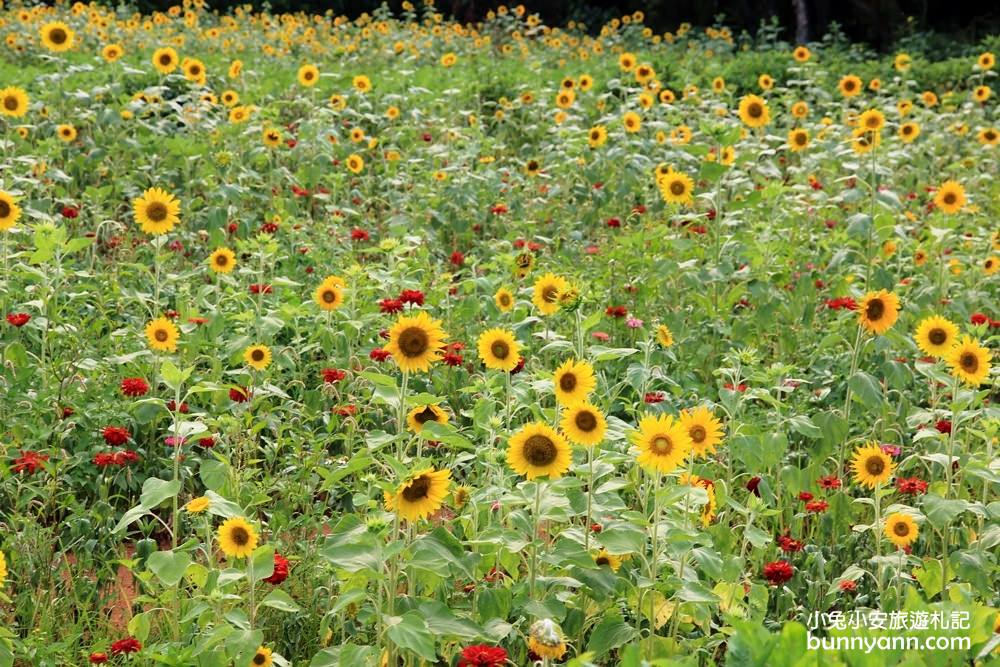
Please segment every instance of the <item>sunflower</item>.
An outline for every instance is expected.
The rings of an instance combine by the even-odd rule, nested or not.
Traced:
[[[692,178],[683,172],[675,172],[671,166],[665,174],[658,175],[656,180],[661,196],[666,203],[671,203],[684,205],[688,205],[692,203],[693,199],[692,195],[694,187],[694,182]]]
[[[886,536],[892,543],[901,548],[906,547],[913,543],[917,538],[919,533],[919,529],[912,517],[906,514],[897,512],[888,516],[885,521],[884,532]]]
[[[583,446],[591,446],[599,444],[604,438],[607,428],[607,422],[605,417],[598,408],[588,402],[581,402],[569,407],[563,412],[560,427],[570,441]]]
[[[409,411],[407,415],[407,423],[410,429],[416,433],[420,433],[427,422],[435,422],[440,424],[444,424],[448,423],[448,417],[447,413],[436,405],[430,405],[423,406],[418,406]]]
[[[738,113],[741,121],[749,127],[754,128],[758,128],[766,126],[770,121],[770,114],[765,100],[759,96],[753,95],[746,95],[739,101]]]
[[[670,137],[672,142],[676,145],[686,145],[692,140],[693,132],[691,128],[685,125],[681,125],[671,130]]]
[[[614,572],[618,572],[623,561],[621,556],[610,554],[606,549],[602,549],[593,556],[594,563],[599,566],[607,566]]]
[[[57,135],[62,142],[69,143],[76,139],[77,135],[77,131],[73,125],[67,124],[62,124],[57,127]]]
[[[213,252],[209,258],[209,266],[212,271],[216,273],[231,273],[234,269],[236,265],[235,253],[230,248],[220,247]]]
[[[108,44],[102,48],[102,56],[106,62],[113,63],[120,59],[124,52],[123,47],[119,44],[116,43],[112,44]]]
[[[249,667],[269,667],[273,666],[272,649],[261,646],[256,651],[254,655],[250,660]]]
[[[227,90],[222,93],[221,98],[222,103],[228,108],[230,108],[238,104],[240,98],[237,92],[232,90]]]
[[[1000,142],[1000,132],[995,128],[991,127],[982,129],[977,135],[977,140],[984,145],[993,146]]]
[[[701,517],[703,526],[708,526],[716,516],[717,502],[713,481],[708,479],[686,473],[683,473],[678,479],[678,484],[683,485],[695,486],[703,488],[706,492],[708,499],[702,510]]]
[[[515,302],[514,294],[507,288],[500,288],[494,295],[494,303],[501,312],[508,312],[513,309]]]
[[[934,204],[941,210],[946,213],[951,214],[957,213],[964,205],[966,201],[964,187],[956,181],[952,180],[948,180],[939,187],[934,198]]]
[[[798,152],[803,150],[809,146],[809,134],[807,130],[799,128],[790,131],[788,135],[788,142],[790,149],[794,152]]]
[[[951,369],[953,375],[969,385],[978,386],[986,380],[991,370],[991,354],[990,350],[980,345],[979,341],[967,335],[962,337],[961,341],[953,347],[947,355],[946,360]]]
[[[159,73],[165,75],[172,73],[178,67],[178,56],[175,50],[171,47],[165,47],[156,50],[153,55],[152,59],[152,63]]]
[[[900,306],[899,300],[895,293],[889,292],[883,289],[878,292],[870,292],[865,295],[858,307],[859,324],[872,333],[880,335],[889,330],[897,320]]]
[[[40,31],[43,45],[49,50],[55,52],[63,52],[72,48],[75,40],[75,33],[69,26],[62,22],[49,22],[43,26]]]
[[[930,91],[926,91],[921,94],[921,99],[925,106],[929,107],[933,107],[937,105],[939,101],[938,96],[934,92]]]
[[[22,117],[28,112],[29,100],[27,93],[22,89],[18,87],[8,87],[0,90],[0,113],[6,116],[15,117]]]
[[[994,275],[1000,268],[1000,257],[992,256],[983,261],[983,270],[986,275]]]
[[[204,63],[198,59],[190,58],[186,58],[182,65],[183,72],[186,79],[200,85],[204,85],[206,81],[206,71]]]
[[[878,131],[871,131],[860,128],[856,128],[852,134],[852,147],[855,152],[859,154],[865,154],[870,152],[881,144],[881,133]]]
[[[155,235],[161,235],[171,231],[179,221],[180,202],[172,195],[162,189],[153,187],[146,190],[141,197],[133,201],[135,221],[140,225],[143,232]]]
[[[914,258],[914,264],[919,267],[924,265],[927,260],[927,254],[925,250],[918,248],[914,253],[913,260]]]
[[[4,191],[0,190],[0,231],[5,231],[11,229],[17,222],[20,218],[21,210],[11,195]]]
[[[530,176],[536,176],[541,170],[541,162],[537,159],[529,159],[525,164],[524,169],[525,173]]]
[[[665,348],[669,348],[674,344],[674,340],[672,332],[667,325],[660,324],[656,330],[656,338],[660,345]]]
[[[274,148],[280,145],[282,136],[280,131],[275,128],[265,128],[262,132],[262,141],[264,145],[270,148]]]
[[[979,85],[973,91],[972,96],[977,102],[984,103],[991,97],[992,91],[990,87],[985,85]]]
[[[187,512],[195,514],[203,512],[208,509],[211,500],[205,496],[199,496],[186,503],[184,507]]]
[[[596,379],[593,368],[588,362],[584,361],[577,362],[570,358],[557,368],[553,375],[553,382],[556,400],[561,406],[568,407],[585,401],[596,386]]]
[[[249,120],[251,113],[251,107],[241,105],[231,108],[230,110],[228,118],[231,124],[239,124]]]
[[[297,73],[297,79],[301,86],[312,87],[318,82],[320,73],[318,68],[312,64],[307,64],[300,67]]]
[[[415,521],[429,516],[440,509],[449,492],[451,472],[447,469],[436,471],[431,466],[413,473],[400,485],[395,493],[384,493],[385,507],[390,511],[395,511],[402,520]]]
[[[566,289],[568,285],[567,281],[560,276],[557,276],[551,273],[547,273],[536,281],[534,285],[532,301],[538,309],[542,315],[550,315],[558,311],[560,307],[559,302],[559,294]]]
[[[607,136],[607,129],[603,126],[599,125],[590,129],[588,133],[588,143],[591,148],[597,148],[601,146],[606,142]]]
[[[391,354],[400,369],[406,372],[427,372],[435,361],[439,360],[447,335],[442,329],[440,320],[431,319],[424,311],[413,317],[401,316],[389,331],[389,342],[383,349]]]
[[[176,350],[179,332],[176,326],[168,318],[160,317],[148,323],[145,329],[146,336],[150,348],[156,351],[172,352]]]
[[[802,63],[806,62],[810,59],[811,55],[810,51],[807,47],[803,46],[798,46],[793,52],[793,57],[797,62]]]
[[[855,75],[847,75],[842,77],[838,85],[838,88],[842,96],[847,97],[854,97],[861,93],[862,87],[862,82],[860,78]]]
[[[234,517],[227,520],[218,528],[217,535],[220,548],[228,558],[242,558],[250,556],[258,545],[258,536],[254,528],[243,517]]]
[[[629,111],[623,117],[623,123],[626,131],[630,133],[635,133],[640,131],[642,122],[640,117],[637,113]]]
[[[337,309],[342,305],[344,300],[343,293],[340,286],[325,281],[317,287],[313,294],[313,299],[320,309],[326,311],[331,311]]]
[[[879,444],[874,442],[870,442],[856,450],[852,462],[856,482],[873,489],[877,486],[890,480],[896,465],[889,455],[884,452]]]
[[[983,52],[977,59],[977,63],[980,68],[984,70],[989,70],[993,68],[995,64],[995,58],[993,53],[989,52]]]
[[[363,171],[365,164],[363,158],[356,154],[350,154],[346,160],[345,163],[349,171],[355,174],[357,174]]]
[[[687,433],[692,447],[693,453],[698,456],[706,456],[716,452],[716,447],[722,440],[723,436],[722,423],[707,407],[701,406],[691,411],[683,410],[679,416],[679,421]]]
[[[244,361],[251,367],[257,370],[264,370],[269,366],[272,360],[272,355],[270,350],[266,345],[259,344],[249,346],[244,350],[243,357]]]
[[[559,92],[556,97],[556,106],[561,109],[567,109],[571,107],[575,100],[575,93],[571,90],[566,90],[564,89]]]
[[[565,655],[567,648],[561,630],[555,622],[550,619],[543,619],[533,623],[529,630],[528,649],[544,661],[558,661]]]
[[[352,78],[352,86],[359,92],[364,93],[368,92],[373,88],[369,77],[362,75],[358,75]]]
[[[533,422],[523,426],[508,439],[507,461],[513,470],[531,480],[544,475],[552,479],[558,478],[569,469],[571,462],[571,453],[570,446],[562,435],[546,424],[539,422]]]
[[[868,131],[880,131],[884,126],[885,122],[885,118],[883,113],[877,109],[869,109],[862,113],[858,120],[860,127]]]
[[[509,372],[515,368],[519,362],[520,345],[516,340],[513,333],[504,329],[494,328],[484,332],[479,336],[477,344],[478,352],[480,358],[488,369],[499,370]]]
[[[900,72],[905,72],[909,70],[913,59],[907,53],[898,53],[894,59],[894,68]]]
[[[922,320],[917,327],[914,337],[918,346],[924,353],[936,357],[943,359],[956,342],[959,332],[958,327],[947,319],[939,316],[931,316]]]
[[[909,122],[899,126],[898,135],[904,143],[909,143],[915,140],[920,134],[920,127],[918,123],[914,122]]]
[[[687,458],[692,446],[689,435],[682,424],[669,415],[652,416],[648,415],[640,420],[638,429],[632,432],[632,440],[639,450],[637,461],[645,470],[666,473],[671,472]]]
[[[791,113],[793,117],[800,120],[806,118],[809,113],[809,108],[807,103],[803,101],[800,101],[793,104],[791,108]]]

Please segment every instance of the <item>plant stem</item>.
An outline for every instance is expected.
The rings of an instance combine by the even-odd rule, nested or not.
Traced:
[[[530,567],[530,575],[529,596],[532,601],[535,597],[535,591],[537,572],[537,564],[538,542],[539,522],[540,506],[542,483],[539,481],[535,481],[535,496],[532,520],[533,530],[531,543],[532,549]]]

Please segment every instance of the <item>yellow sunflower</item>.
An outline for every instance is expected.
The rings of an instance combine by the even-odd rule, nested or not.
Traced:
[[[869,442],[864,446],[858,448],[855,452],[852,462],[856,482],[869,488],[873,489],[878,485],[883,484],[891,478],[895,467],[895,463],[888,454],[884,452],[879,444],[875,442]]]
[[[913,543],[917,538],[919,533],[919,529],[912,517],[903,513],[896,512],[890,515],[885,519],[884,532],[887,538],[894,544],[899,547],[906,547]]]
[[[885,122],[885,118],[883,113],[877,109],[869,109],[861,114],[858,121],[860,127],[868,131],[880,131],[884,126]]]
[[[407,415],[407,423],[410,429],[416,433],[420,433],[424,425],[428,422],[435,422],[441,424],[446,424],[449,420],[446,412],[436,405],[428,405],[424,406],[418,406],[409,411]]]
[[[988,70],[993,68],[995,64],[995,57],[993,53],[989,52],[983,52],[977,59],[977,63],[980,68],[984,70]]]
[[[609,567],[614,572],[618,572],[623,561],[621,556],[610,554],[606,549],[602,549],[592,556],[596,565]]]
[[[915,122],[909,122],[899,126],[898,135],[904,143],[909,143],[915,140],[920,134],[921,130],[919,124]]]
[[[550,315],[558,311],[560,307],[559,299],[560,293],[566,289],[568,285],[567,281],[563,277],[554,275],[553,273],[547,273],[536,281],[534,285],[532,301],[538,309],[542,315]]]
[[[115,62],[121,58],[124,52],[123,47],[119,44],[115,43],[106,45],[102,48],[102,56],[106,62],[112,63]]]
[[[178,56],[175,50],[171,47],[165,47],[156,50],[153,55],[152,59],[152,63],[159,73],[165,75],[172,73],[178,67]]]
[[[209,266],[212,271],[216,273],[223,273],[227,274],[232,272],[236,265],[235,253],[230,248],[220,247],[213,252],[209,258]]]
[[[440,359],[442,348],[448,336],[442,329],[440,320],[431,319],[424,311],[415,316],[401,316],[389,331],[389,342],[383,349],[389,352],[401,370],[408,372],[429,372],[432,363]]]
[[[838,85],[838,88],[842,96],[847,97],[854,97],[861,93],[862,87],[862,82],[860,78],[855,75],[847,75],[842,77]]]
[[[269,347],[261,344],[256,344],[247,347],[244,351],[243,358],[247,365],[257,370],[264,370],[269,366],[272,360],[272,355]]]
[[[692,446],[689,435],[681,422],[668,415],[653,416],[649,414],[640,420],[638,429],[632,432],[631,437],[638,450],[637,462],[646,470],[662,473],[669,473],[675,469],[687,458]]]
[[[154,235],[160,235],[170,232],[179,221],[180,203],[176,197],[162,189],[154,187],[146,190],[143,195],[133,202],[135,220],[141,227],[142,231]]]
[[[883,290],[876,292],[869,292],[863,298],[858,308],[859,324],[867,330],[878,335],[883,334],[890,329],[897,320],[900,304],[898,297],[894,293]]]
[[[964,205],[966,201],[964,187],[956,181],[952,180],[948,180],[939,187],[935,195],[934,202],[935,206],[944,212],[950,214],[958,213]]]
[[[984,128],[977,133],[977,139],[982,145],[993,146],[1000,142],[1000,132],[995,128],[991,127],[989,128]],[[0,97],[2,97],[2,93],[0,93]]]
[[[790,148],[793,152],[798,152],[803,150],[809,146],[809,134],[807,130],[799,128],[789,131],[787,140]]]
[[[363,158],[355,153],[348,156],[345,162],[346,166],[352,173],[357,174],[363,171],[365,164]]]
[[[946,360],[954,376],[960,379],[967,384],[974,386],[979,386],[988,378],[991,368],[991,351],[983,346],[975,339],[970,336],[966,335],[947,353]]]
[[[742,98],[739,103],[738,112],[741,121],[749,127],[754,128],[758,128],[766,126],[770,121],[770,114],[766,101],[761,97],[754,95],[747,95]]]
[[[320,309],[326,311],[331,311],[337,309],[343,304],[344,298],[341,287],[336,284],[325,282],[316,288],[313,294],[313,299]]]
[[[67,124],[62,124],[57,127],[57,135],[61,141],[68,143],[74,141],[77,136],[77,131],[74,126]]]
[[[629,111],[623,117],[623,124],[627,132],[632,133],[640,132],[642,123],[641,118],[637,113]]]
[[[272,649],[261,646],[256,651],[254,655],[250,660],[249,667],[273,667]]]
[[[62,22],[55,21],[46,24],[41,28],[40,33],[43,45],[49,50],[55,52],[63,52],[72,48],[75,40],[75,33],[69,26]]]
[[[368,76],[362,75],[357,75],[352,80],[353,87],[358,91],[362,93],[368,93],[372,88],[372,84]]]
[[[494,303],[501,312],[508,312],[513,309],[515,302],[514,294],[507,288],[500,288],[494,295]]]
[[[607,136],[607,129],[603,126],[599,125],[591,128],[588,133],[588,143],[591,148],[596,148],[601,146],[606,142]]]
[[[533,422],[523,426],[508,439],[507,461],[513,470],[530,480],[544,476],[553,479],[560,477],[569,469],[571,462],[571,449],[565,438],[553,428],[541,422]]]
[[[297,79],[301,86],[312,87],[319,81],[319,70],[314,64],[307,64],[300,67],[297,73]]]
[[[992,275],[1000,271],[1000,257],[992,256],[983,261],[983,270],[986,275]]]
[[[702,510],[701,517],[703,526],[708,526],[714,519],[716,515],[717,505],[717,501],[713,481],[708,479],[686,473],[683,473],[678,479],[678,484],[682,485],[697,486],[703,488],[706,492],[708,499]]]
[[[239,101],[239,94],[235,91],[231,90],[227,90],[222,93],[221,98],[222,103],[228,108],[235,106]]]
[[[667,325],[660,324],[656,330],[656,336],[657,340],[662,347],[667,348],[673,346],[674,340],[672,332]]]
[[[691,411],[683,410],[679,416],[679,421],[687,433],[691,443],[693,453],[698,456],[706,456],[716,452],[716,445],[722,442],[723,434],[722,423],[706,406],[700,406]]]
[[[437,471],[432,466],[413,473],[400,485],[395,493],[384,493],[385,507],[390,511],[395,511],[402,520],[413,521],[428,517],[441,508],[449,492],[451,471],[446,469]]]
[[[810,51],[807,47],[803,46],[798,46],[793,52],[793,57],[797,62],[802,63],[806,62],[810,59],[811,55]]]
[[[172,352],[176,350],[179,332],[176,326],[168,318],[160,317],[148,323],[145,329],[146,336],[150,348],[156,351]]]
[[[11,229],[21,217],[21,210],[11,195],[4,191],[0,190],[0,231],[5,231]]]
[[[6,116],[15,117],[22,117],[27,113],[29,104],[29,99],[26,91],[18,87],[8,87],[0,90],[0,113]]]
[[[3,587],[4,581],[8,575],[8,571],[5,554],[0,550],[0,589],[4,588]]]
[[[807,103],[803,101],[798,101],[791,106],[791,113],[793,117],[800,120],[806,118],[809,113],[809,107]]]
[[[270,148],[275,148],[280,145],[282,137],[281,132],[275,128],[265,128],[262,132],[262,141],[264,145]]]
[[[571,357],[557,368],[553,375],[553,381],[555,396],[558,403],[564,407],[568,407],[585,401],[596,386],[596,379],[593,368],[587,361],[574,361]]]
[[[959,333],[958,327],[947,319],[940,316],[931,316],[922,320],[917,327],[914,337],[918,346],[925,354],[940,358],[944,357],[954,345]]]
[[[486,368],[508,372],[514,369],[519,362],[520,345],[512,332],[503,329],[495,328],[484,332],[479,336],[477,344],[478,353]]]
[[[206,71],[204,63],[198,59],[192,58],[187,58],[183,63],[182,67],[185,78],[190,81],[203,85],[206,81]]]
[[[196,514],[206,511],[210,504],[210,499],[205,496],[199,496],[185,504],[184,508],[187,512]]]
[[[228,558],[240,558],[249,557],[258,546],[258,536],[256,530],[243,517],[234,517],[225,521],[217,530],[217,537],[220,548]]]
[[[661,196],[666,203],[671,203],[684,205],[688,205],[692,203],[693,199],[692,195],[694,187],[694,182],[692,178],[683,172],[675,172],[671,166],[666,172],[658,175],[656,180]]]
[[[589,402],[580,402],[563,411],[559,427],[571,442],[585,446],[593,446],[599,444],[604,438],[607,428],[607,420],[600,410]]]

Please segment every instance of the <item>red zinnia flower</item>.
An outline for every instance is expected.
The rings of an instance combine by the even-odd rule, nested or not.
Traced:
[[[394,299],[386,298],[379,302],[380,311],[383,313],[393,314],[403,311],[404,305],[401,299]]]
[[[970,317],[970,322],[975,325],[985,324],[989,319],[985,314],[979,312],[975,312]]]
[[[132,637],[129,637],[112,643],[110,649],[113,654],[125,654],[138,652],[142,647],[141,643],[136,639]]]
[[[950,420],[946,419],[942,419],[937,421],[935,425],[936,429],[941,433],[946,434],[950,434],[952,429],[952,424]]]
[[[749,480],[745,486],[746,489],[754,494],[755,496],[760,497],[759,486],[761,479],[759,476],[754,476]]]
[[[792,553],[801,551],[804,547],[804,543],[787,535],[779,536],[776,540],[781,549],[785,552]]]
[[[14,463],[11,468],[11,472],[18,473],[27,472],[33,475],[43,463],[49,460],[49,456],[28,450],[21,450],[21,456],[14,459]]]
[[[771,585],[779,585],[784,583],[791,579],[794,573],[792,565],[786,561],[782,560],[778,560],[769,563],[764,566],[763,574]]]
[[[374,348],[369,354],[370,359],[380,362],[387,360],[391,356],[390,352],[381,348]]]
[[[463,649],[461,658],[457,664],[457,667],[499,667],[507,662],[508,656],[506,650],[501,647],[494,647],[483,644],[469,646]]]
[[[210,448],[214,447],[216,443],[214,436],[208,436],[197,439],[198,445],[203,448]]]
[[[358,228],[354,228],[351,232],[351,239],[355,241],[366,241],[370,240],[370,234],[365,230]]]
[[[896,483],[897,490],[908,495],[920,495],[926,493],[928,486],[928,482],[915,477],[910,478],[897,478]]]
[[[175,401],[172,399],[165,405],[169,412],[173,412],[177,411],[177,406]],[[188,414],[190,411],[189,405],[185,402],[181,402],[179,410],[180,414]]]
[[[464,359],[462,355],[457,353],[449,352],[443,355],[442,360],[446,365],[454,367],[460,366],[464,363]]]
[[[272,575],[262,580],[273,585],[278,585],[285,581],[289,574],[289,560],[276,552],[274,554],[274,569]]]
[[[517,365],[510,371],[510,375],[514,375],[519,373],[523,370],[525,366],[526,360],[523,356],[520,356]]]
[[[7,320],[12,326],[20,328],[29,322],[32,316],[26,313],[9,313],[6,317]]]
[[[606,225],[610,228],[621,228],[621,222],[618,218],[612,217],[606,221]]]
[[[102,431],[102,436],[106,443],[111,446],[120,446],[125,444],[131,436],[130,432],[126,428],[114,426],[106,426]]]
[[[839,589],[844,592],[852,592],[856,591],[857,587],[856,581],[852,580],[843,580],[839,585]]]
[[[458,251],[454,251],[450,257],[450,263],[455,266],[459,267],[463,265],[465,260],[464,254]]]
[[[818,485],[823,489],[830,490],[840,488],[842,483],[840,479],[835,475],[821,477],[818,481]]]
[[[399,300],[406,304],[422,306],[424,303],[425,296],[423,292],[419,290],[403,290],[398,297]]]
[[[122,379],[120,387],[122,394],[131,397],[139,397],[145,395],[149,390],[149,386],[143,378],[134,377]]]
[[[606,311],[606,315],[618,318],[622,318],[626,316],[628,312],[627,308],[623,304],[618,306],[611,306],[607,307]]]
[[[249,400],[251,396],[249,389],[242,387],[233,387],[229,389],[229,398],[233,401],[239,403],[245,402]]]
[[[653,391],[645,393],[644,398],[644,402],[648,404],[656,404],[662,402],[665,398],[665,393],[658,391]]]
[[[798,497],[800,501],[808,502],[814,499],[813,494],[807,491],[800,492]]]
[[[829,505],[826,501],[819,500],[817,501],[809,502],[805,505],[805,509],[810,512],[815,513],[820,513],[824,512],[828,509]]]
[[[102,664],[108,662],[109,659],[106,653],[100,652],[92,652],[89,657],[89,662],[92,664]]]
[[[321,373],[325,383],[333,383],[338,382],[346,377],[346,372],[335,368],[323,368]]]
[[[252,284],[248,287],[251,294],[272,294],[272,286],[267,284]]]
[[[74,219],[78,217],[79,213],[79,209],[71,206],[64,206],[61,211],[62,216],[69,219]]]

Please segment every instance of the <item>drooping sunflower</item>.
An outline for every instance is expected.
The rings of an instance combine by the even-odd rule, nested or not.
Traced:
[[[4,191],[0,190],[0,231],[5,231],[11,229],[21,217],[21,210],[11,195]]]
[[[16,87],[8,87],[0,90],[0,113],[6,116],[15,117],[22,117],[27,113],[29,105],[29,99],[27,93],[22,88]]]
[[[920,127],[918,123],[914,122],[908,122],[901,125],[898,131],[898,135],[903,142],[909,143],[915,140],[920,134]]]
[[[966,335],[947,353],[946,360],[953,375],[969,385],[978,386],[988,378],[991,368],[991,351],[983,346],[971,336]]]
[[[900,303],[896,294],[883,289],[877,292],[870,292],[865,295],[858,307],[859,324],[867,330],[878,335],[883,334],[890,329],[897,320],[900,307]]]
[[[912,517],[907,514],[897,512],[888,516],[885,521],[884,533],[889,540],[898,547],[906,547],[913,543],[917,538],[919,533],[919,529]]]
[[[965,204],[966,200],[964,187],[956,181],[952,180],[948,180],[941,184],[935,195],[934,202],[935,206],[944,212],[950,214],[958,213]]]
[[[441,350],[447,338],[447,334],[441,327],[441,321],[433,319],[423,311],[414,316],[401,316],[389,331],[389,341],[383,349],[389,352],[401,370],[405,372],[429,372],[432,363],[439,360],[441,356]]]
[[[168,319],[164,317],[160,317],[148,323],[145,329],[147,340],[150,348],[156,351],[172,352],[176,350],[179,332],[176,326]]]
[[[449,492],[451,471],[446,469],[436,471],[432,466],[413,473],[400,485],[395,493],[386,492],[383,496],[387,510],[396,512],[402,520],[415,521],[429,516],[440,509]]]
[[[501,312],[508,312],[513,309],[515,302],[514,294],[508,288],[500,288],[494,295],[494,303]]]
[[[588,447],[599,444],[604,438],[607,428],[607,422],[605,417],[597,407],[588,402],[581,402],[569,407],[563,412],[560,424],[561,429],[571,442]]]
[[[146,190],[143,195],[133,202],[135,220],[140,225],[143,232],[155,235],[160,235],[170,232],[179,221],[180,203],[176,197],[162,189],[154,187]]]
[[[178,66],[179,59],[176,51],[171,47],[163,47],[155,51],[152,58],[152,63],[156,69],[160,74],[165,75],[172,73]]]
[[[268,346],[261,344],[256,344],[247,347],[244,351],[243,358],[247,365],[257,370],[264,370],[269,366],[272,360],[272,354]]]
[[[667,325],[661,324],[656,328],[656,337],[658,342],[662,347],[667,348],[671,347],[674,343],[674,340],[672,332]]]
[[[220,247],[213,252],[209,258],[209,266],[212,271],[216,273],[222,273],[227,274],[232,272],[236,265],[236,259],[235,254],[230,248]]]
[[[272,653],[272,649],[261,646],[256,651],[250,662],[250,667],[272,667],[273,663]]]
[[[638,449],[637,463],[647,470],[662,473],[669,473],[678,467],[687,457],[692,447],[689,435],[681,422],[668,415],[653,416],[647,415],[641,419],[637,430],[632,432],[631,439]]]
[[[940,358],[944,358],[956,342],[959,332],[958,327],[946,318],[939,316],[931,316],[922,320],[917,327],[914,338],[919,348],[926,354]]]
[[[553,479],[560,477],[569,469],[571,462],[571,449],[565,438],[553,428],[541,422],[533,422],[523,426],[508,439],[507,461],[511,468],[519,474],[524,475],[530,480],[544,476]]]
[[[225,521],[217,530],[217,537],[220,548],[225,555],[230,558],[240,558],[249,557],[258,546],[258,535],[253,526],[242,517],[234,517]]]
[[[754,128],[758,128],[766,126],[770,121],[770,114],[766,101],[762,98],[756,95],[746,95],[739,101],[738,113],[741,121],[749,127]]]
[[[297,73],[297,79],[300,85],[307,87],[313,87],[319,80],[319,68],[312,64],[307,64],[300,67]]]
[[[788,132],[788,142],[790,150],[797,152],[801,151],[808,147],[809,143],[809,134],[807,130],[800,128],[792,130]]]
[[[601,125],[597,125],[590,129],[588,133],[588,143],[591,148],[597,148],[601,146],[606,142],[607,136],[607,128]]]
[[[567,648],[561,629],[553,620],[545,618],[534,622],[529,629],[528,646],[529,650],[545,661],[559,661],[565,655]]]
[[[713,413],[710,409],[704,406],[700,406],[691,411],[683,410],[679,416],[679,421],[687,433],[691,442],[693,453],[697,456],[706,456],[716,452],[716,445],[722,442],[723,434],[722,423]]]
[[[618,572],[623,562],[621,556],[610,554],[606,549],[602,549],[592,556],[596,565],[609,567],[614,572]]]
[[[697,486],[703,488],[706,492],[708,500],[702,509],[701,518],[703,526],[708,526],[716,516],[717,502],[713,481],[696,475],[691,475],[687,473],[683,473],[678,479],[678,484],[682,485]]]
[[[593,368],[587,361],[576,361],[570,358],[557,368],[553,375],[553,381],[555,396],[558,403],[563,406],[568,407],[585,401],[589,395],[596,387],[596,379]]]
[[[856,482],[869,488],[873,489],[877,486],[886,482],[891,478],[896,464],[889,455],[885,453],[879,444],[875,442],[869,442],[864,446],[857,449],[852,460],[852,465]]]
[[[503,329],[495,328],[484,332],[479,336],[477,344],[478,352],[480,358],[488,369],[499,370],[508,372],[514,369],[519,362],[520,345],[512,332]]]
[[[862,87],[862,82],[860,78],[855,75],[847,75],[842,77],[838,85],[838,88],[842,96],[847,97],[854,97],[861,93]]]
[[[568,284],[564,278],[551,273],[547,273],[538,279],[534,284],[532,301],[542,315],[550,315],[558,311],[560,307],[559,298],[561,292],[567,288]]]
[[[446,424],[449,420],[447,413],[442,409],[436,405],[417,406],[408,412],[407,416],[407,421],[408,427],[414,432],[419,434],[422,430],[425,423],[434,422],[441,424]]]
[[[657,183],[661,196],[666,203],[671,203],[684,205],[688,205],[692,203],[693,199],[692,195],[694,187],[694,182],[692,178],[683,172],[675,172],[671,166],[666,173],[657,176]]]
[[[313,294],[313,299],[320,309],[326,311],[331,311],[337,309],[343,304],[344,298],[341,287],[336,284],[325,282],[317,287]]]
[[[57,21],[45,24],[41,29],[40,33],[43,45],[49,50],[55,52],[65,52],[73,47],[75,39],[75,33],[68,25],[62,22]]]

